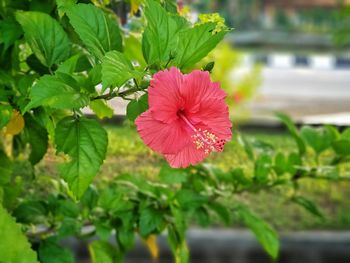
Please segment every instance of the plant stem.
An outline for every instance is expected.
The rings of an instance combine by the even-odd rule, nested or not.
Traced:
[[[168,60],[167,63],[166,63],[164,68],[167,68],[170,63],[174,58],[172,55],[170,55]]]
[[[100,99],[109,100],[110,100],[116,97],[120,97],[124,98],[124,97],[136,92],[142,90],[137,86],[121,92],[112,92],[110,93],[97,96],[90,99],[91,101]]]
[[[136,88],[139,89],[139,86],[136,79],[134,77],[133,80]]]

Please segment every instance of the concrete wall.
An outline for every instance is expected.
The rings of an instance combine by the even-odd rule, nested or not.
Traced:
[[[273,262],[261,248],[254,237],[249,231],[243,230],[227,230],[223,229],[201,230],[193,229],[188,232],[187,238],[191,253],[191,258],[190,263],[271,263]],[[276,263],[350,263],[350,231],[331,232],[327,231],[313,231],[311,232],[300,232],[281,235],[281,252],[279,258]],[[125,262],[128,263],[150,263],[152,260],[147,250],[140,240],[138,240],[135,249],[130,252]],[[77,263],[86,263],[90,262],[85,243],[69,240],[64,245],[74,247],[78,258]],[[157,239],[160,251],[159,263],[173,263],[174,261],[167,244],[165,235]]]
[[[307,7],[335,7],[339,5],[339,1],[337,0],[287,0],[265,0],[265,5],[271,6],[288,7],[304,8]],[[342,3],[349,4],[350,4],[350,0],[344,0],[344,2]]]

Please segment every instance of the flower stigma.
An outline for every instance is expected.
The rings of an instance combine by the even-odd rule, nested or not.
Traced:
[[[190,121],[185,115],[183,111],[181,109],[177,114],[187,125],[194,133],[191,137],[192,138],[197,150],[203,150],[205,154],[209,154],[211,152],[222,152],[226,141],[218,138],[216,135],[207,130],[203,130],[200,128],[197,129]]]

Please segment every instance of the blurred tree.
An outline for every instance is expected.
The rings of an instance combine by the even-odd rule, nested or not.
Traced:
[[[290,30],[312,32],[331,32],[334,28],[343,27],[345,28],[347,24],[341,25],[343,23],[337,18],[336,13],[339,12],[339,8],[348,2],[344,0],[336,1],[301,1],[245,0],[206,0],[202,1],[194,0],[186,0],[185,3],[192,6],[201,13],[218,12],[221,16],[225,18],[226,22],[229,26],[241,31],[248,30],[259,30],[267,27],[266,23],[263,22],[264,18],[272,22],[268,27],[270,29]]]
[[[350,45],[350,6],[345,6],[338,12],[337,17],[337,26],[335,29],[334,39],[336,43],[340,46],[345,46]]]

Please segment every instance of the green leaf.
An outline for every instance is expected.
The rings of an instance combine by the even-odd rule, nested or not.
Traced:
[[[348,140],[350,140],[350,128],[346,128],[348,129],[345,129],[341,135],[341,139]]]
[[[346,156],[350,155],[350,128],[348,128],[344,130],[339,139],[333,142],[332,145],[333,148],[336,153],[342,156]]]
[[[300,155],[302,155],[305,153],[306,149],[304,142],[300,136],[299,133],[292,120],[290,117],[282,113],[276,113],[276,116],[282,121],[289,131],[296,143],[297,144]]]
[[[45,13],[51,13],[55,6],[55,0],[32,0],[30,1],[29,10],[34,11],[39,11]]]
[[[77,0],[56,0],[57,8],[59,16],[61,17],[66,13],[67,9],[74,5],[75,3],[76,5]]]
[[[129,212],[133,210],[134,206],[132,202],[128,200],[126,196],[124,196],[123,192],[119,191],[117,192],[113,189],[108,188],[101,193],[99,200],[99,205],[105,210],[116,216],[122,218],[121,214],[125,212]]]
[[[332,144],[332,146],[335,152],[340,155],[342,156],[346,156],[350,155],[350,140],[346,140],[340,139],[341,140],[334,141]]]
[[[209,214],[206,208],[202,206],[198,208],[194,211],[193,216],[197,223],[202,227],[209,227],[207,226],[211,223],[210,222]]]
[[[31,151],[29,156],[29,160],[33,166],[34,165],[37,164],[44,156],[46,154],[48,146],[48,133],[44,127],[43,127],[35,120],[28,114],[27,113],[24,117],[25,121],[25,131],[28,136],[28,142],[30,143],[31,147]]]
[[[133,248],[135,241],[135,234],[133,230],[131,229],[126,229],[125,227],[121,227],[123,228],[118,229],[117,234],[117,241],[121,250],[124,252],[126,252]]]
[[[228,208],[224,206],[218,202],[211,202],[213,203],[209,203],[209,205],[210,209],[214,211],[219,217],[223,222],[225,224],[228,226],[231,224],[231,219],[230,212],[229,208]]]
[[[258,182],[263,183],[268,181],[268,176],[271,170],[271,157],[268,155],[264,154],[259,156],[255,163],[255,170],[254,168],[255,174],[255,178],[256,178]]]
[[[73,263],[75,262],[74,257],[71,251],[62,247],[56,242],[55,238],[50,238],[46,240],[41,242],[39,249],[39,254],[40,262],[43,263]]]
[[[95,240],[90,243],[88,247],[92,263],[115,263],[116,261],[117,255],[116,248],[111,244],[105,241],[99,240]]]
[[[169,12],[172,13],[176,14],[177,12],[177,0],[164,0],[163,4],[165,9]]]
[[[182,189],[176,193],[176,198],[182,208],[183,209],[187,210],[188,209],[195,209],[206,203],[208,200],[208,198],[192,190],[188,189]]]
[[[1,261],[5,263],[38,263],[36,254],[31,248],[30,244],[23,233],[22,233],[20,225],[16,224],[15,220],[10,216],[4,208],[0,204],[0,237],[1,235],[0,249]]]
[[[274,167],[273,167],[277,175],[281,175],[285,173],[289,173],[294,176],[298,168],[297,166],[301,166],[302,165],[302,161],[300,157],[297,153],[292,153],[288,156],[286,156],[282,153],[278,153],[275,157]]]
[[[184,30],[179,33],[179,42],[177,47],[175,56],[174,65],[182,69],[188,68],[198,62],[208,54],[211,50],[215,48],[218,43],[223,40],[224,37],[228,31],[226,30],[217,33],[213,33],[213,31],[216,27],[216,23],[206,23]]]
[[[67,117],[58,122],[55,132],[55,140],[57,151],[67,154],[71,157],[71,161],[63,165],[61,172],[63,177],[76,197],[80,198],[84,193],[101,166],[105,158],[107,146],[107,133],[96,120],[89,119],[82,117]]]
[[[139,98],[140,99],[135,99],[129,102],[127,106],[127,116],[130,121],[134,122],[135,120],[139,115],[147,110],[149,106],[148,103],[148,94],[144,94],[144,95]]]
[[[39,12],[28,12],[18,11],[16,14],[16,19],[21,25],[25,33],[25,37],[31,48],[34,53],[41,62],[41,63],[50,68],[52,65],[57,64],[65,59],[69,56],[71,44],[66,33],[65,32],[58,22],[47,14]]]
[[[140,231],[141,236],[145,237],[152,233],[152,232],[156,231],[163,221],[163,216],[161,212],[154,209],[154,208],[149,207],[144,209],[141,212],[139,225]]]
[[[320,218],[320,219],[324,219],[324,217],[322,213],[316,205],[311,201],[301,196],[296,196],[292,198],[291,201],[301,206],[309,212],[314,215]]]
[[[332,138],[332,142],[333,141],[340,138],[340,134],[337,128],[331,125],[324,125],[323,127],[328,130],[328,131],[330,134]]]
[[[0,204],[3,204],[4,202],[4,191],[2,187],[1,186],[0,184]]]
[[[297,153],[290,153],[289,157],[288,158],[288,171],[291,175],[295,175],[300,166],[302,166],[302,160],[299,154]]]
[[[120,205],[125,205],[126,202],[121,202],[121,194],[115,192],[115,190],[110,188],[105,189],[107,190],[102,191],[101,196],[100,194],[99,200],[98,202],[101,207],[106,210],[112,210],[116,209],[116,211],[120,211],[119,209]]]
[[[229,174],[231,175],[231,179],[234,184],[237,185],[249,185],[251,182],[251,178],[250,178],[246,175],[245,174],[243,169],[241,168],[236,168],[232,170],[231,170]]]
[[[11,209],[13,209],[18,203],[19,198],[21,194],[23,194],[24,189],[25,189],[23,177],[15,176],[11,182],[11,187],[3,187],[4,194],[3,195],[3,203],[4,207]],[[21,172],[24,173],[24,171]]]
[[[246,153],[250,160],[254,160],[255,158],[254,151],[252,146],[250,142],[243,136],[239,136],[239,143],[243,146]]]
[[[58,212],[66,218],[77,218],[79,215],[79,208],[77,204],[72,201],[67,199],[68,200],[60,200],[58,203]]]
[[[319,154],[331,146],[332,141],[333,137],[328,130],[322,127],[318,128],[313,128],[309,126],[305,126],[300,130],[302,138],[306,141],[308,145],[310,145],[317,154]]]
[[[51,116],[53,110],[41,107],[39,108],[37,108],[34,112],[34,117],[37,122],[46,129],[50,137],[50,139],[54,140],[54,133],[55,125],[54,120]]]
[[[270,153],[274,151],[274,146],[269,143],[263,141],[261,140],[255,139],[253,140],[252,140],[251,144],[258,152],[263,153]]]
[[[80,108],[88,105],[89,101],[89,97],[86,95],[79,92],[75,86],[71,86],[71,84],[76,85],[76,83],[68,83],[60,77],[46,75],[41,77],[37,83],[32,87],[30,95],[31,99],[30,103],[26,106],[25,111],[27,111],[33,108],[40,106],[48,106],[54,108],[61,109],[65,109]],[[60,74],[63,75],[63,73]]]
[[[162,63],[168,61],[172,54],[177,50],[178,46],[178,38],[177,34],[179,30],[179,28],[175,20],[171,16],[167,14],[166,10],[162,8],[160,4],[153,0],[148,0],[144,11],[147,21],[147,25],[144,31],[142,38],[142,47],[143,55],[146,61],[149,65],[156,64],[160,65]]]
[[[70,218],[66,217],[68,218],[64,218],[58,232],[58,238],[63,239],[61,238],[78,235],[82,232],[81,231],[82,225],[80,221],[75,218]]]
[[[124,84],[129,80],[133,78],[137,78],[142,77],[142,73],[135,70],[131,63],[123,53],[116,51],[111,51],[106,54],[102,59],[102,78],[103,90],[110,86],[115,87],[120,87]]]
[[[166,164],[162,166],[159,173],[159,177],[162,183],[174,184],[178,184],[186,182],[188,177],[187,172],[185,169],[176,169],[172,168],[167,164]]]
[[[216,181],[218,180],[221,181],[227,182],[231,182],[232,178],[230,173],[224,171],[220,168],[214,165],[210,164],[202,164],[201,167],[202,168],[204,169],[207,174],[208,172],[208,178],[206,179],[212,179]],[[202,176],[199,176],[199,181],[202,181]],[[209,183],[209,180],[208,181]]]
[[[101,64],[96,64],[89,72],[88,77],[92,85],[96,86],[102,82],[102,68]]]
[[[21,36],[22,32],[20,25],[12,18],[7,18],[5,19],[0,21],[0,33],[1,31],[0,38],[0,44],[3,43],[4,45],[3,52],[5,52],[10,46],[14,44],[17,39]]]
[[[277,175],[281,175],[288,171],[289,166],[288,165],[288,161],[286,157],[283,153],[278,153],[275,157],[274,169],[277,174]]]
[[[69,58],[61,64],[59,66],[56,71],[56,72],[60,72],[68,74],[71,74],[76,71],[75,70],[77,66],[78,60],[80,59],[81,55],[82,54],[77,54]]]
[[[83,207],[86,207],[91,210],[97,205],[98,199],[99,197],[97,189],[93,186],[90,186],[87,190],[82,197],[80,201]]]
[[[13,170],[13,164],[4,151],[0,149],[0,185],[8,183],[10,181]],[[1,201],[0,203],[1,205]]]
[[[30,69],[41,75],[48,74],[50,74],[50,72],[48,68],[41,62],[40,61],[35,55],[36,54],[31,54],[30,56],[26,58],[26,62]]]
[[[0,104],[0,129],[6,126],[7,124],[10,120],[12,116],[13,110],[11,106],[6,104]]]
[[[178,31],[179,32],[186,29],[190,28],[192,25],[193,24],[189,21],[183,16],[171,14],[172,19],[177,23]]]
[[[240,218],[243,222],[255,235],[257,239],[261,244],[265,250],[273,259],[277,258],[279,250],[279,242],[277,234],[270,225],[269,225],[259,217],[251,212],[247,207],[239,206],[237,212]]]
[[[16,83],[16,87],[20,93],[22,95],[26,97],[24,98],[22,99],[24,100],[28,98],[26,98],[29,93],[29,90],[32,86],[35,80],[37,80],[38,76],[39,75],[33,74],[29,74],[27,75],[22,75],[18,77]]]
[[[22,203],[14,210],[13,215],[17,220],[19,222],[29,224],[37,224],[45,222],[47,213],[47,211],[43,203],[39,201],[26,201]]]
[[[113,116],[114,111],[113,110],[105,101],[101,100],[93,100],[92,102],[91,100],[89,107],[91,108],[98,118],[102,119],[105,118],[112,118]]]
[[[108,241],[112,231],[113,230],[109,223],[101,222],[96,222],[95,224],[96,232],[97,236],[101,239],[105,241]]]
[[[129,34],[124,40],[125,43],[124,52],[123,52],[130,61],[137,62],[140,66],[140,68],[144,68],[146,67],[146,63],[143,56],[142,50],[142,46],[141,42],[137,37],[132,34]]]
[[[92,95],[96,94],[96,92],[95,85],[93,85],[90,78],[86,76],[85,75],[84,77],[85,73],[80,73],[82,74],[75,74],[72,76],[69,77],[76,83],[76,89],[81,91],[81,92],[85,94],[87,93]],[[57,72],[56,74],[58,74]]]
[[[93,5],[89,4],[76,4],[78,5],[71,6],[66,12],[72,25],[74,29],[78,34],[83,43],[91,53],[100,59],[109,51],[115,50],[122,51],[122,40],[119,27],[116,18],[113,19],[106,14],[100,9]]]

